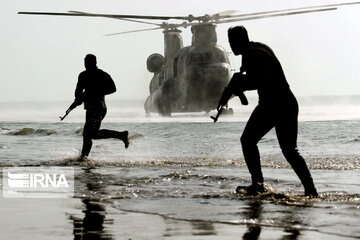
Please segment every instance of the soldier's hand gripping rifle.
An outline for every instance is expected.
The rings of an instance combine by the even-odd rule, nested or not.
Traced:
[[[239,97],[240,101],[241,101],[242,105],[248,105],[248,101],[246,97],[241,88],[241,83],[243,70],[239,73],[235,73],[231,79],[228,85],[224,90],[220,99],[217,107],[217,111],[218,111],[216,116],[211,116],[215,123],[216,122],[221,114],[223,110],[230,98],[233,94]]]
[[[82,101],[78,99],[75,99],[74,101],[69,107],[66,111],[65,115],[62,117],[61,116],[59,117],[61,121],[64,120],[67,115],[74,109],[79,105],[81,105]]]

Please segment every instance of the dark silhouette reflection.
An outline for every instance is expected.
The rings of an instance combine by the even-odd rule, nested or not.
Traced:
[[[247,202],[247,206],[243,212],[244,219],[253,221],[255,222],[247,224],[247,232],[243,235],[242,239],[247,240],[256,240],[260,238],[261,230],[262,230],[261,225],[262,220],[263,222],[263,216],[264,209],[262,205],[262,200],[256,199],[258,200],[250,200]],[[282,221],[284,225],[284,233],[286,234],[278,239],[285,240],[296,240],[301,234],[299,228],[292,227],[295,225],[300,226],[304,224],[298,216],[302,214],[297,213],[298,208],[292,206],[288,206],[287,211],[283,217],[282,216]],[[265,240],[267,236],[263,236]]]
[[[297,240],[300,235],[300,230],[297,228],[291,227],[295,225],[299,226],[304,225],[299,216],[304,215],[298,212],[302,209],[301,207],[297,207],[289,206],[288,209],[288,211],[283,218],[283,221],[289,223],[290,226],[286,228],[285,228],[284,232],[288,233],[288,234],[282,237],[281,240]]]
[[[204,235],[202,236],[211,235],[217,235],[217,232],[213,224],[214,223],[208,222],[203,222],[191,221],[191,224],[193,228],[193,234],[191,235],[200,235],[198,236]]]
[[[90,169],[85,169],[83,179],[81,180],[85,182],[86,190],[85,188],[86,193],[89,197],[84,198],[80,201],[84,204],[84,211],[83,209],[84,217],[81,219],[72,217],[74,229],[73,232],[74,236],[74,240],[105,240],[103,239],[109,240],[114,239],[111,233],[106,230],[104,224],[108,225],[113,223],[113,219],[106,219],[106,207],[105,203],[101,203],[96,197],[97,194],[104,191],[103,184],[99,184],[98,179],[101,179],[101,175],[94,172]],[[91,198],[91,194],[94,194],[95,196]],[[77,187],[81,188],[84,186],[79,186]]]
[[[163,237],[174,237],[179,236],[179,233],[186,235],[201,236],[205,236],[216,235],[218,234],[212,222],[194,220],[190,220],[187,222],[191,225],[192,229],[191,228],[189,229],[187,225],[181,223],[182,221],[183,220],[171,219],[173,218],[164,217],[164,220],[166,228]]]
[[[252,220],[259,222],[261,221],[261,214],[263,209],[262,206],[262,202],[260,201],[250,201],[247,208],[246,209],[243,214],[244,214],[245,219]],[[261,227],[260,225],[255,223],[255,224],[247,224],[248,230],[243,236],[243,240],[255,240],[259,238],[261,231]]]
[[[287,229],[284,231],[289,233],[289,235],[287,235],[281,238],[281,240],[294,240],[298,239],[298,238],[300,235],[300,231],[297,229]]]
[[[244,158],[252,178],[252,184],[248,188],[248,192],[264,192],[263,184],[264,180],[261,168],[260,159],[260,154],[257,145],[264,135],[274,128],[283,154],[292,167],[304,186],[306,196],[318,196],[312,177],[305,161],[299,153],[297,149],[298,121],[298,103],[290,88],[280,63],[276,56],[270,47],[262,43],[249,41],[247,31],[242,25],[228,29],[228,36],[231,49],[235,55],[242,55],[242,65],[239,73],[235,73],[225,90],[219,102],[218,111],[224,107],[227,103],[232,94],[237,95],[244,103],[244,97],[243,92],[250,90],[257,90],[259,98],[258,104],[251,115],[248,121],[241,137],[241,142]]]

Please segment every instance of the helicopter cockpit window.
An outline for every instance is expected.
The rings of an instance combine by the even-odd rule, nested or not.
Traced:
[[[190,63],[206,64],[213,63],[221,63],[226,62],[225,55],[220,52],[216,52],[211,51],[211,52],[193,53],[191,55],[190,59]]]

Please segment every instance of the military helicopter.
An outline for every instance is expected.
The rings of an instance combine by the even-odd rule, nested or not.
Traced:
[[[360,4],[360,2],[352,2],[348,3],[343,3],[287,9],[241,14],[235,14],[237,11],[227,11],[212,15],[195,16],[191,15],[187,16],[155,16],[133,15],[102,14],[98,14],[76,11],[70,11],[66,13],[42,12],[20,12],[17,14],[28,14],[41,15],[64,16],[102,17],[154,25],[157,27],[109,34],[107,36],[154,30],[163,30],[164,38],[164,56],[158,53],[151,54],[147,60],[147,69],[154,74],[150,82],[149,87],[150,94],[143,105],[147,114],[154,112],[168,116],[172,113],[185,112],[208,112],[216,108],[220,97],[224,89],[231,79],[231,69],[228,54],[222,46],[217,45],[216,25],[221,24],[267,18],[336,10],[338,6],[356,4]],[[184,47],[180,28],[186,28],[191,26],[192,40],[191,45]],[[143,19],[157,21],[165,21],[170,20],[183,21],[179,23],[174,23],[166,22],[158,23],[140,20],[137,19]]]

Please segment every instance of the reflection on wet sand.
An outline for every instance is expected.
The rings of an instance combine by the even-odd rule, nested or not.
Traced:
[[[244,234],[242,239],[247,240],[256,240],[260,238],[262,222],[264,221],[263,219],[264,211],[263,204],[262,200],[256,199],[258,200],[247,200],[247,207],[245,207],[245,211],[241,212],[245,220],[250,222],[247,225],[247,230]],[[287,208],[287,212],[283,218],[287,219],[283,221],[289,223],[289,225],[284,226],[283,232],[287,233],[287,234],[278,239],[285,240],[296,240],[300,235],[300,230],[293,226],[304,226],[304,223],[300,219],[297,212],[299,209],[295,207],[293,208]]]
[[[315,221],[319,222],[318,216],[312,217],[312,212],[316,211],[326,217],[328,206],[334,201],[349,201],[348,198],[357,200],[358,195],[331,195],[322,194],[320,198],[313,199],[290,193],[280,193],[275,190],[270,190],[262,194],[251,196],[245,193],[236,193],[220,188],[214,191],[215,186],[210,183],[221,181],[228,188],[229,183],[234,181],[233,177],[223,177],[203,175],[200,170],[194,169],[195,173],[169,179],[169,172],[173,173],[173,169],[152,170],[150,176],[148,168],[125,168],[116,170],[91,167],[78,167],[75,175],[76,187],[75,199],[77,203],[74,209],[83,211],[70,215],[74,239],[116,239],[125,237],[135,239],[151,238],[158,239],[169,237],[183,238],[188,240],[204,238],[221,239],[225,236],[235,236],[247,240],[267,238],[273,235],[273,239],[292,240],[306,237],[322,235],[323,233],[312,227]],[[204,178],[208,184],[204,187]],[[146,171],[147,175],[145,177],[142,171]],[[336,234],[342,237],[346,235]],[[207,191],[202,189],[208,187]]]
[[[74,240],[95,240],[99,239],[103,240],[105,239],[109,240],[114,239],[112,235],[104,226],[105,225],[113,224],[113,219],[106,219],[106,207],[105,203],[100,203],[99,199],[93,198],[89,195],[89,196],[82,198],[81,201],[83,203],[84,211],[83,209],[84,216],[82,219],[80,218],[71,217],[73,221],[73,227]],[[103,184],[99,184],[99,182],[93,179],[100,179],[101,175],[95,172],[90,168],[84,169],[84,175],[82,176],[82,180],[86,186],[85,190],[91,193],[102,191],[104,190]],[[78,184],[76,187],[80,187]]]
[[[182,220],[174,219],[164,216],[162,216],[165,226],[165,233],[162,235],[165,237],[170,237],[182,235],[187,236],[191,235],[192,236],[214,236],[218,235],[218,233],[214,224],[215,223],[205,221],[187,220]]]
[[[193,235],[217,235],[217,232],[215,228],[213,223],[209,222],[199,222],[193,221],[191,222],[193,230]]]
[[[261,232],[261,228],[259,224],[256,223],[262,222],[261,221],[262,205],[262,201],[258,201],[254,200],[256,201],[250,201],[249,200],[248,205],[243,213],[245,219],[248,219],[255,222],[255,224],[249,224],[247,225],[248,231],[243,235],[243,239],[246,240],[251,240],[258,239],[258,236],[259,238]]]

